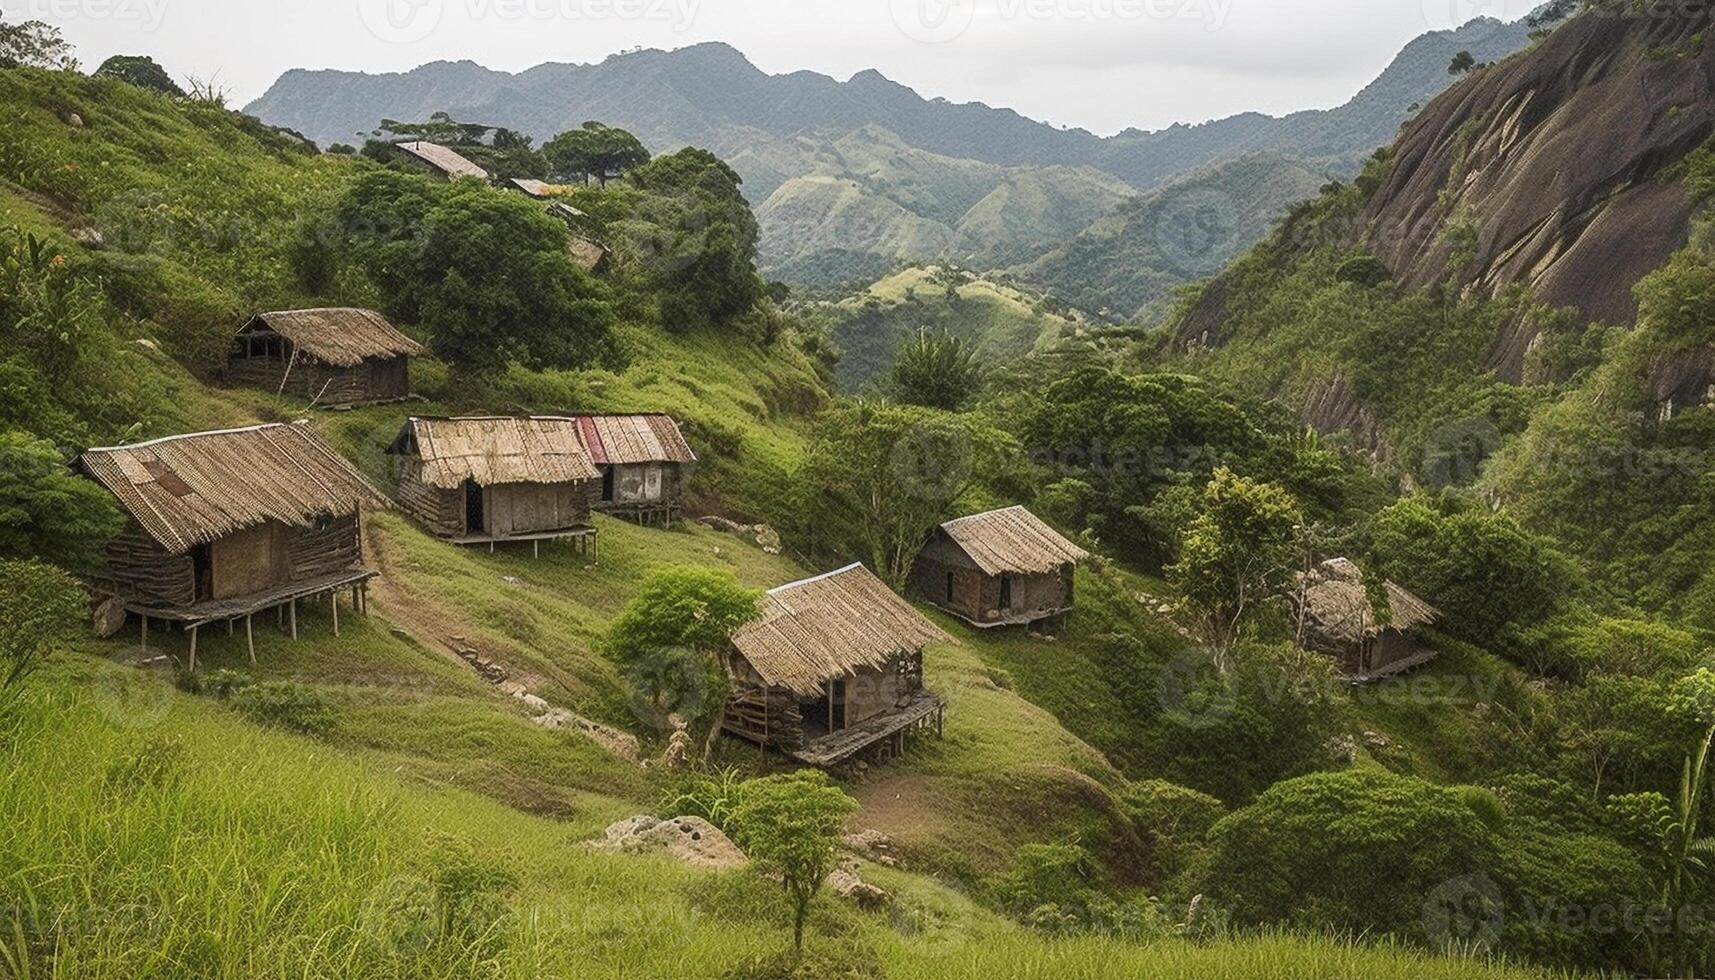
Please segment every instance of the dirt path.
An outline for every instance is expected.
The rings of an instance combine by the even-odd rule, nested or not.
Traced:
[[[473,669],[459,654],[457,638],[471,637],[476,632],[449,612],[444,604],[417,595],[404,586],[399,562],[384,538],[365,526],[362,532],[365,551],[381,575],[370,581],[370,598],[388,621],[427,649],[464,668]],[[572,689],[572,678],[548,664],[548,677],[518,668],[509,648],[503,646],[483,651],[485,657],[506,669],[508,679],[496,688],[496,695],[518,701],[536,723],[551,729],[577,729],[614,756],[635,764],[638,760],[637,742],[632,736],[585,718],[567,709],[548,706],[532,693],[555,687],[567,693]]]

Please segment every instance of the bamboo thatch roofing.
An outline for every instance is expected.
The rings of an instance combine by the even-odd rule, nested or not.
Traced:
[[[427,141],[408,141],[394,144],[397,148],[439,171],[450,178],[465,176],[488,180],[490,176],[486,170],[449,147]]]
[[[260,313],[243,330],[249,331],[259,324],[289,340],[295,347],[323,362],[338,367],[354,367],[367,358],[389,358],[423,353],[422,345],[400,332],[382,314],[370,310],[350,308],[323,308]]]
[[[582,439],[596,465],[659,463],[689,463],[697,460],[673,418],[663,414],[638,414],[634,415],[585,415],[576,417]]]
[[[926,644],[949,641],[948,637],[860,563],[838,571],[774,589],[763,600],[760,618],[741,628],[733,637],[733,646],[770,686],[785,687],[804,697],[820,696],[824,681],[851,675],[861,668],[882,668],[892,658],[921,650]]]
[[[304,528],[323,518],[349,516],[365,506],[386,507],[388,501],[348,462],[316,435],[306,422],[181,435],[128,446],[90,449],[79,458],[80,469],[108,489],[141,529],[171,553],[178,554],[249,527],[272,521]]]
[[[419,455],[422,460],[422,480],[439,489],[456,489],[469,479],[481,486],[512,483],[554,484],[600,479],[600,475],[581,441],[576,420],[558,417],[494,417],[428,418],[410,417],[388,452]]]
[[[513,187],[532,197],[544,199],[548,198],[561,189],[559,185],[553,185],[541,180],[529,178],[513,178],[508,181]]]
[[[1055,571],[1065,564],[1081,562],[1089,557],[1088,553],[1058,533],[1022,506],[1018,506],[962,518],[943,524],[941,528],[978,566],[986,575],[1017,574],[1043,574]]]
[[[1345,558],[1335,558],[1325,562],[1307,576],[1302,575],[1304,611],[1311,631],[1326,644],[1351,645],[1376,636],[1385,628],[1405,631],[1435,623],[1442,615],[1433,606],[1392,581],[1384,582],[1392,622],[1383,627],[1377,622],[1361,571],[1356,564]]]
[[[610,255],[609,249],[597,241],[573,232],[568,237],[568,251],[574,262],[585,272],[595,272]]]

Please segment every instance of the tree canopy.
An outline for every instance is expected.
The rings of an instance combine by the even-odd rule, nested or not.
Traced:
[[[159,64],[149,57],[138,55],[116,55],[107,59],[93,74],[97,77],[111,77],[130,84],[171,96],[184,97],[186,93]]]
[[[739,842],[754,861],[778,875],[793,904],[793,947],[801,949],[810,903],[837,862],[837,847],[848,815],[856,810],[858,804],[819,770],[804,770],[748,781],[732,820]]]
[[[592,178],[603,185],[650,160],[650,153],[634,135],[622,129],[608,126],[596,121],[586,121],[580,128],[559,134],[543,145],[542,152],[554,175],[562,179]]]

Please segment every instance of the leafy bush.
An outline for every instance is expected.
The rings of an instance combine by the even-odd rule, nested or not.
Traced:
[[[88,570],[98,565],[100,548],[123,529],[124,521],[112,498],[98,484],[72,475],[59,451],[51,444],[20,432],[0,432],[0,557],[45,557],[73,568]]]
[[[847,817],[858,805],[821,770],[803,770],[791,774],[763,777],[747,782],[741,792],[742,799],[731,819],[738,842],[757,865],[779,876],[794,905],[793,933],[795,949],[802,950],[804,929],[811,901],[837,863],[836,847]]]
[[[1214,796],[1164,780],[1146,780],[1128,785],[1119,795],[1128,815],[1140,831],[1149,835],[1154,845],[1152,853],[1157,866],[1165,876],[1172,877],[1185,868],[1193,856],[1204,849],[1208,832],[1227,812],[1225,805]]]
[[[1081,847],[1074,844],[1031,844],[1018,849],[1012,870],[988,880],[985,886],[992,902],[1015,918],[1039,930],[1056,934],[1089,933],[1133,937],[1148,935],[1158,929],[1153,905],[1133,902],[1110,892],[1101,866]]]
[[[310,735],[322,735],[331,731],[334,725],[334,716],[330,706],[322,696],[312,688],[291,682],[270,681],[242,688],[233,695],[230,703],[241,713],[257,723]]]
[[[1313,774],[1279,784],[1213,827],[1211,858],[1200,885],[1240,926],[1287,922],[1305,928],[1357,933],[1382,932],[1427,943],[1439,940],[1425,931],[1425,902],[1442,884],[1493,871],[1499,862],[1495,836],[1455,792],[1414,779],[1372,771]]]
[[[713,773],[697,773],[684,778],[678,786],[664,798],[657,811],[663,819],[688,816],[700,817],[721,830],[731,832],[733,815],[744,802],[745,783],[737,770],[729,767]]]
[[[79,583],[61,569],[36,561],[0,561],[0,672],[0,692],[14,688],[35,668],[40,659],[56,647],[72,638],[87,615],[87,599]]]

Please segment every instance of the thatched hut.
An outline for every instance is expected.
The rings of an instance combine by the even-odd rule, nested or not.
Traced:
[[[225,377],[229,382],[263,388],[280,393],[289,392],[319,405],[348,406],[398,400],[409,396],[408,359],[422,352],[422,346],[396,329],[382,314],[367,309],[330,308],[270,312],[256,315],[236,334],[227,360]]]
[[[1075,565],[1089,557],[1087,552],[1065,538],[1023,507],[1013,507],[949,521],[936,529],[914,566],[910,582],[915,594],[980,628],[1028,624],[1066,615],[1073,609]]]
[[[1428,603],[1392,581],[1383,582],[1389,621],[1381,623],[1361,569],[1347,558],[1328,560],[1307,574],[1300,574],[1296,596],[1301,617],[1303,646],[1336,657],[1344,673],[1359,682],[1400,674],[1435,659],[1437,652],[1419,642],[1414,632],[1437,621],[1441,613]]]
[[[642,523],[672,523],[681,517],[683,496],[692,466],[697,460],[674,419],[664,414],[584,415],[575,417],[583,442],[600,473],[600,490],[596,510]]]
[[[412,418],[407,421],[387,452],[400,458],[397,495],[402,508],[439,537],[463,545],[529,541],[536,552],[544,540],[572,539],[581,551],[594,552],[596,533],[591,521],[592,506],[601,486],[601,475],[585,450],[576,420],[557,417]]]
[[[108,544],[98,586],[142,618],[145,644],[150,619],[177,623],[191,632],[191,665],[194,669],[198,630],[209,623],[243,621],[249,638],[253,614],[274,608],[288,614],[294,638],[298,602],[327,595],[333,602],[335,631],[338,627],[337,594],[350,588],[357,611],[367,610],[367,583],[376,573],[364,567],[359,522],[363,507],[387,507],[387,499],[303,422],[183,435],[128,446],[90,449],[77,459],[78,469],[110,491],[130,520],[123,534]]]
[[[722,721],[725,731],[767,747],[773,747],[808,765],[831,766],[868,752],[881,759],[902,753],[907,733],[918,729],[941,733],[945,705],[923,687],[923,648],[949,638],[860,563],[838,571],[776,588],[764,598],[760,618],[736,632],[726,664],[734,687]]]
[[[483,168],[449,147],[424,140],[410,140],[392,144],[396,158],[414,168],[448,180],[464,177],[471,177],[485,181],[490,180],[490,174]]]

